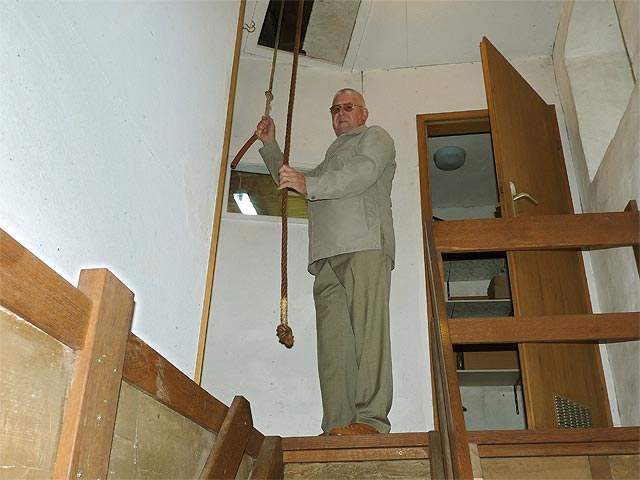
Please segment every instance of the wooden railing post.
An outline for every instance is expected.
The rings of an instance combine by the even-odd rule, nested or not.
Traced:
[[[437,252],[431,221],[427,220],[425,224],[425,235],[427,251],[427,265],[431,304],[430,306],[432,326],[430,344],[433,350],[434,379],[436,384],[436,396],[438,419],[438,430],[440,435],[443,457],[444,473],[447,478],[472,479],[473,475],[462,404],[456,369],[456,363],[450,336],[446,311],[444,288],[440,264],[441,255]]]
[[[75,371],[66,405],[56,459],[54,479],[106,478],[107,474],[119,395],[124,357],[133,311],[133,293],[110,272],[106,268],[81,271],[78,289],[93,301],[90,318],[82,349],[78,350]]]
[[[253,426],[249,402],[244,397],[236,396],[233,401],[216,439],[214,446],[206,462],[200,477],[203,480],[234,479],[245,451]]]
[[[282,443],[282,437],[266,437],[257,459],[251,476],[251,480],[282,479],[284,474],[283,454]]]

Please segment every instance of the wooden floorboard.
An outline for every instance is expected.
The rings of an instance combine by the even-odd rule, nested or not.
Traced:
[[[474,431],[467,432],[469,441],[478,445],[478,451],[481,458],[504,457],[573,456],[606,455],[640,455],[640,427],[617,427],[613,428],[538,430]],[[429,459],[431,454],[429,433],[416,432],[379,435],[353,436],[291,437],[282,439],[284,463],[309,463],[417,459]]]

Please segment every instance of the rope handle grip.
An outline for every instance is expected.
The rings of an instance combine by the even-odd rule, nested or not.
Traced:
[[[259,137],[262,132],[258,129],[249,139],[238,152],[235,156],[233,160],[230,165],[231,169],[236,169],[237,165],[244,155],[253,144]]]

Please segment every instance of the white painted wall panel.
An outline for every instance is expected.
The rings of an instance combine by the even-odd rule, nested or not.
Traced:
[[[199,2],[3,2],[0,6],[0,142],[0,226],[71,282],[76,283],[81,268],[108,267],[136,294],[133,331],[190,376],[194,371],[201,310],[213,215],[214,193],[221,152],[238,7],[234,1]]]

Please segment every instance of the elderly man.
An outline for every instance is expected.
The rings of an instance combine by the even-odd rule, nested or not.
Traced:
[[[308,271],[315,276],[313,291],[316,313],[318,365],[323,408],[322,432],[332,435],[345,435],[387,433],[391,430],[388,415],[392,401],[392,379],[389,325],[389,302],[391,271],[394,265],[395,244],[390,194],[396,166],[394,141],[382,127],[364,125],[369,115],[363,96],[353,89],[342,89],[334,96],[330,111],[336,139],[328,148],[323,162],[310,172],[304,174],[283,163],[283,155],[275,139],[275,125],[271,117],[263,117],[258,126],[262,131],[260,153],[280,189],[290,188],[304,194],[308,201],[309,264]]]

